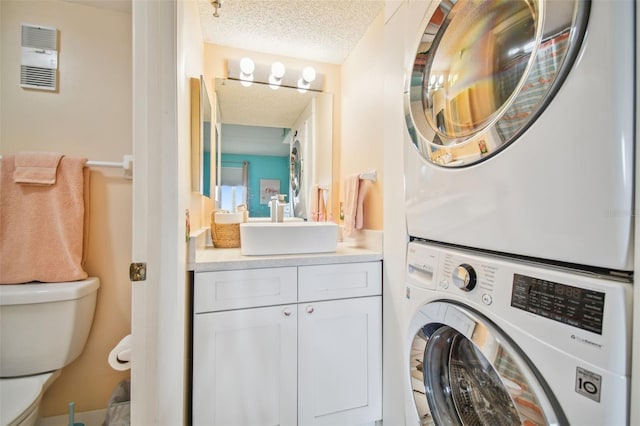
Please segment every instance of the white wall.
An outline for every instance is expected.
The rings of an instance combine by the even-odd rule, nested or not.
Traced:
[[[364,203],[364,229],[383,230],[383,195],[382,190],[386,171],[383,167],[383,143],[384,117],[383,113],[385,101],[383,94],[385,65],[383,52],[384,38],[384,11],[381,11],[369,27],[362,38],[342,65],[341,118],[340,144],[337,148],[341,184],[348,175],[374,170],[378,171],[378,181],[371,186]],[[340,201],[344,200],[342,184],[340,185]]]

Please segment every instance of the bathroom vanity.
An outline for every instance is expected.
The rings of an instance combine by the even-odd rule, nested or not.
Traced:
[[[193,266],[193,347],[192,420],[194,425],[336,425],[373,424],[382,417],[382,347],[381,252],[339,246],[336,253],[323,254],[249,257],[240,255],[238,249],[211,250],[202,252]]]

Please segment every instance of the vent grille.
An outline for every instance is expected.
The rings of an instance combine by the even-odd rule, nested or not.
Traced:
[[[26,87],[50,90],[55,90],[56,86],[56,69],[42,68],[22,65],[21,68],[21,77],[20,82],[21,86]]]
[[[27,88],[55,91],[57,87],[57,70],[58,64],[57,39],[58,33],[56,28],[23,24],[21,28],[21,47],[22,53],[20,77],[20,86]]]
[[[57,46],[57,30],[54,28],[41,27],[28,25],[22,25],[22,38],[21,45],[24,47],[28,47],[49,50],[56,50]]]

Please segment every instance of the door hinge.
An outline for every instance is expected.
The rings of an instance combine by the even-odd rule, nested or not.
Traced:
[[[146,263],[142,262],[143,263],[131,263],[130,265],[129,274],[130,280],[135,282],[138,281],[146,281]]]

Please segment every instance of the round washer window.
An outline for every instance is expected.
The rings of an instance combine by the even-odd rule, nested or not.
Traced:
[[[553,394],[534,366],[517,346],[490,321],[470,308],[453,302],[437,301],[423,306],[410,325],[410,332],[414,333],[409,354],[409,375],[415,410],[422,425],[485,425],[489,426],[523,424],[531,425],[566,424],[566,418]]]
[[[443,0],[435,11],[426,25],[409,78],[405,104],[407,126],[414,145],[428,161],[446,167],[467,166],[486,159],[512,142],[527,129],[544,110],[564,80],[579,50],[587,24],[589,7],[589,1],[493,0],[474,1],[464,0]]]

